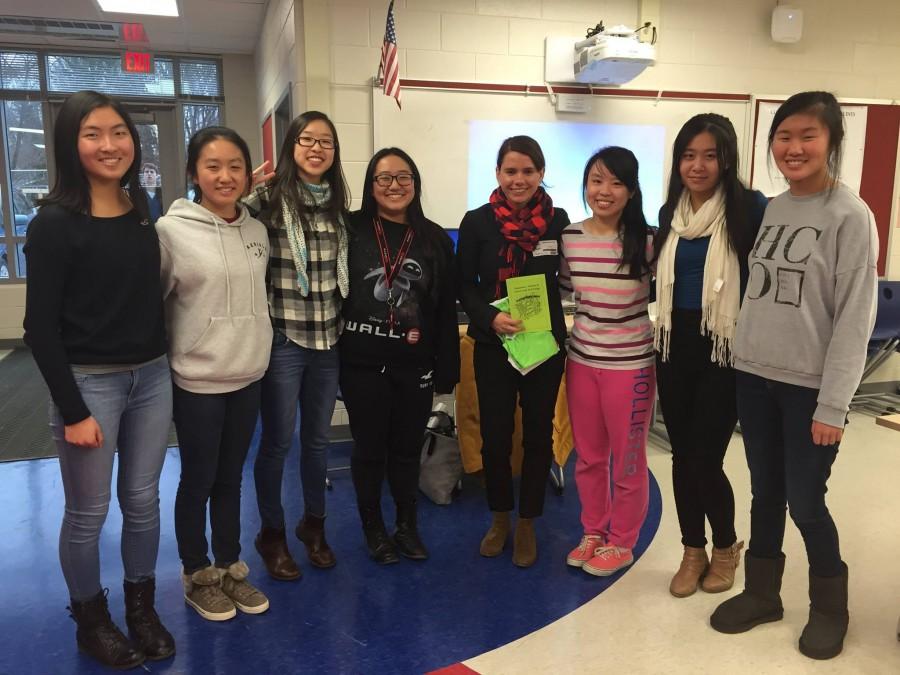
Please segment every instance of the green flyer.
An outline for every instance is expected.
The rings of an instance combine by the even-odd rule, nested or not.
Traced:
[[[523,321],[523,332],[551,331],[551,321],[545,276],[540,274],[507,279],[506,284],[509,299],[510,313],[513,319]]]

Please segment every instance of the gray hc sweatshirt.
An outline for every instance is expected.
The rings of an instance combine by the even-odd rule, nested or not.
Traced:
[[[850,189],[840,182],[833,191],[798,197],[786,192],[773,199],[767,208],[756,242],[749,256],[750,276],[739,317],[734,345],[735,368],[768,379],[820,390],[813,419],[832,426],[843,427],[851,398],[858,387],[865,362],[867,345],[874,324],[877,295],[878,238],[873,214],[866,204]]]
[[[177,199],[156,225],[160,243],[162,280],[169,345],[169,356],[174,382],[184,390],[201,394],[226,393],[240,389],[260,379],[267,368],[273,335],[268,309],[265,277],[269,254],[269,241],[265,226],[250,215],[246,207],[239,205],[240,215],[233,223],[227,223],[202,206],[186,199]]]

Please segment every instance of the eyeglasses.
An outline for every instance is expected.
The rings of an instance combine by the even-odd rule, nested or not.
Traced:
[[[319,139],[309,136],[300,136],[296,139],[296,143],[303,147],[314,147],[317,142],[323,150],[331,150],[335,148],[336,145],[333,139],[323,138]]]
[[[389,188],[395,180],[400,187],[408,187],[413,183],[414,177],[412,174],[404,173],[397,174],[396,176],[386,173],[375,175],[374,182],[378,185],[385,188]]]

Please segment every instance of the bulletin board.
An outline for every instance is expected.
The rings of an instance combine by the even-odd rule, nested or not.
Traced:
[[[851,100],[841,101],[845,124],[845,139],[840,178],[859,194],[873,212],[879,237],[878,276],[884,276],[887,258],[891,247],[890,237],[895,217],[895,186],[900,130],[900,106],[886,102],[861,102]],[[768,133],[774,111],[784,98],[760,97],[753,100],[753,160],[751,168],[752,186],[770,197],[788,188],[769,158],[767,144]]]
[[[739,94],[710,94],[607,89],[603,90],[572,87],[553,88],[553,94],[587,95],[590,100],[589,111],[583,114],[558,112],[546,87],[540,86],[410,81],[401,82],[403,94],[403,108],[399,111],[394,100],[373,88],[373,140],[375,149],[391,146],[401,147],[411,155],[422,174],[424,211],[428,217],[447,228],[457,227],[467,209],[469,186],[469,136],[475,122],[508,122],[509,135],[522,134],[521,128],[547,122],[566,122],[578,125],[611,125],[644,126],[660,146],[659,163],[652,169],[664,177],[661,186],[656,182],[651,194],[644,179],[644,162],[640,165],[647,220],[654,224],[657,219],[656,207],[662,203],[671,163],[671,147],[676,135],[686,120],[697,113],[717,112],[730,118],[737,132],[745,176],[749,176],[751,137],[750,96]],[[587,139],[583,146],[570,151],[565,156],[551,158],[553,148],[541,143],[547,159],[545,179],[555,204],[560,190],[575,191],[580,209],[580,175],[586,160],[596,149]],[[485,152],[484,166],[475,169],[493,174],[498,144]],[[568,178],[564,187],[559,180],[559,166],[564,163],[575,170],[577,179]],[[472,197],[479,204],[488,201],[489,191]],[[613,135],[611,144],[625,145],[632,140],[619,143]]]

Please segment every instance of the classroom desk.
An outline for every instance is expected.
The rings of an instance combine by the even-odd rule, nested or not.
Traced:
[[[482,470],[480,423],[473,364],[474,340],[465,334],[467,326],[460,324],[460,380],[455,390],[457,431],[464,472],[473,473]],[[565,387],[565,376],[560,383],[553,424],[553,451],[555,461],[560,467],[564,466],[574,446],[568,412]],[[521,408],[517,406],[511,461],[514,476],[520,474],[522,451]],[[566,320],[570,329],[572,317],[567,315]]]

